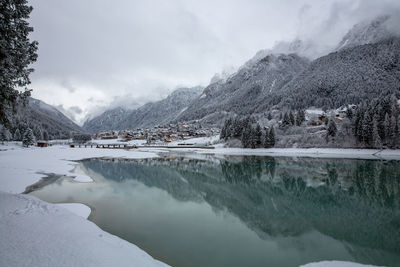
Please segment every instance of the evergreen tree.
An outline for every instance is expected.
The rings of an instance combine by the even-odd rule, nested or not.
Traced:
[[[372,142],[373,128],[373,119],[372,115],[370,111],[367,111],[364,116],[364,118],[362,122],[362,142],[368,146],[370,146]]]
[[[381,105],[381,101],[378,100],[378,102],[376,106],[376,110],[375,112],[374,119],[376,120],[377,124],[378,132],[381,139],[381,141],[383,141],[385,133],[384,132],[384,124],[385,114]]]
[[[226,140],[232,137],[233,131],[233,119],[231,118],[226,122],[226,126],[225,139]]]
[[[270,111],[267,116],[268,121],[269,120],[272,120],[272,115]]]
[[[299,110],[296,116],[296,125],[299,126],[305,121],[305,111],[303,110]]]
[[[232,137],[236,138],[240,138],[242,134],[243,128],[243,124],[242,120],[238,117],[237,117],[233,120],[232,133]]]
[[[364,113],[361,107],[362,106],[358,106],[356,110],[356,112],[354,118],[354,125],[353,129],[354,131],[354,135],[359,143],[360,142],[362,141],[362,125],[363,117]]]
[[[3,144],[4,144],[4,141],[9,141],[10,139],[10,133],[6,127],[4,126],[3,126],[1,131],[0,133],[0,137]]]
[[[24,146],[29,147],[29,145],[34,145],[35,143],[35,139],[32,129],[28,127],[24,133],[22,141]]]
[[[348,106],[346,110],[346,117],[350,119],[351,121],[353,117],[353,112],[350,106]]]
[[[393,94],[391,101],[392,105],[391,106],[391,116],[393,116],[397,119],[399,115],[399,111],[397,101],[397,97],[394,95]]]
[[[14,138],[12,138],[16,141],[21,141],[22,139],[21,134],[19,129],[17,128],[14,133]]]
[[[245,148],[249,148],[251,145],[250,139],[251,137],[252,132],[251,129],[251,125],[249,122],[243,130],[241,138],[241,142],[243,147]]]
[[[400,148],[400,118],[397,120],[396,121],[395,133],[394,140],[395,148]]]
[[[384,143],[387,143],[390,138],[391,132],[391,121],[388,113],[385,114],[384,127],[384,134],[385,132],[384,137],[386,142]]]
[[[270,148],[274,146],[275,144],[275,134],[274,129],[272,126],[270,129],[266,131],[264,139],[264,148]]]
[[[392,106],[391,102],[390,97],[386,97],[382,99],[380,99],[381,108],[382,106],[382,110],[385,114],[387,113],[390,117],[392,110]]]
[[[391,122],[390,139],[390,147],[392,148],[396,148],[397,146],[398,137],[399,133],[399,129],[397,120],[395,115],[393,114],[391,117]]]
[[[373,131],[372,136],[374,149],[375,148],[381,149],[382,147],[382,143],[378,130],[378,123],[376,119],[374,117],[373,124]]]
[[[230,119],[227,120],[226,119],[220,133],[220,139],[226,139],[227,133],[226,135],[227,131],[228,123]]]
[[[249,144],[250,148],[255,149],[257,146],[257,132],[255,127],[250,126],[250,133]]]
[[[270,141],[269,136],[269,132],[267,129],[264,136],[263,147],[265,148],[269,148]]]
[[[335,137],[337,132],[337,127],[335,122],[333,118],[329,120],[327,131],[327,135],[333,137]]]
[[[252,124],[257,123],[257,122],[254,116],[248,116],[248,122]]]
[[[274,147],[275,145],[275,132],[273,127],[271,127],[269,132],[268,135],[268,147]]]
[[[5,127],[3,126],[1,131],[0,134],[1,143],[4,144],[4,141],[6,141]]]
[[[40,127],[36,125],[36,126],[33,127],[34,137],[35,135],[36,140],[42,140],[43,138],[43,136],[42,131]]]
[[[291,125],[295,125],[295,119],[293,114],[290,110],[289,115],[290,126]]]
[[[47,131],[45,129],[43,132],[43,140],[48,141],[49,139],[49,135]]]
[[[28,0],[9,0],[0,2],[0,12],[1,16],[0,21],[0,86],[1,93],[0,100],[0,122],[5,125],[9,125],[9,113],[13,111],[13,108],[18,98],[20,97],[24,98],[30,95],[30,91],[26,89],[24,93],[20,93],[16,88],[24,87],[30,83],[29,76],[33,69],[27,67],[32,63],[36,61],[37,57],[36,51],[38,43],[36,41],[30,42],[28,35],[33,29],[27,21],[32,10],[32,7],[27,5]]]
[[[262,131],[260,125],[257,123],[255,130],[255,139],[256,147],[260,147],[262,144]]]
[[[283,117],[283,119],[281,125],[282,127],[286,127],[290,125],[291,124],[290,119],[290,117],[288,113],[286,112]]]

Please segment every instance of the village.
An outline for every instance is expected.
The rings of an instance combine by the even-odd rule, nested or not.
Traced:
[[[91,134],[75,134],[71,133],[71,139],[67,140],[53,140],[51,141],[37,140],[36,145],[40,147],[45,147],[57,144],[67,144],[73,147],[86,147],[84,146],[103,148],[122,148],[144,146],[193,146],[193,145],[206,147],[210,145],[205,141],[201,141],[213,136],[219,136],[221,129],[216,127],[206,127],[195,121],[193,122],[187,122],[173,123],[166,125],[125,130],[112,130]],[[305,110],[305,120],[309,130],[314,129],[325,129],[325,122],[327,118],[333,118],[337,124],[341,124],[346,115],[346,108],[325,112],[320,109],[309,109]],[[192,142],[189,141],[195,138],[200,141]],[[282,120],[278,120],[278,125],[282,125]],[[349,107],[354,111],[355,106]]]
[[[189,123],[181,122],[183,123],[170,124],[162,126],[157,126],[149,128],[140,128],[132,130],[108,131],[95,134],[93,138],[97,140],[113,140],[116,142],[128,142],[134,140],[142,140],[141,145],[166,145],[178,142],[177,145],[191,145],[188,143],[179,143],[179,141],[183,141],[194,138],[209,137],[219,135],[221,129],[215,128],[206,128],[197,123]]]

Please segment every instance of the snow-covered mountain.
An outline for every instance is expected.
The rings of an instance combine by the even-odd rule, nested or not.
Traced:
[[[35,129],[34,131],[38,129],[42,132],[46,131],[50,138],[68,138],[71,132],[83,132],[83,129],[76,124],[57,109],[54,107],[40,100],[29,97],[26,105],[24,106],[22,103],[18,104],[16,114],[13,115],[12,122],[12,128],[20,127],[22,123]]]
[[[104,112],[98,116],[97,116],[86,121],[83,126],[84,129],[90,132],[99,132],[104,130],[117,129],[119,128],[119,124],[126,119],[130,111],[126,109],[121,107],[116,107],[118,108],[111,109]]]
[[[83,126],[84,129],[90,132],[95,132],[114,129],[112,130],[130,129],[144,127],[149,127],[157,125],[162,125],[170,122],[176,119],[179,114],[185,110],[194,99],[200,95],[203,90],[203,87],[195,87],[191,88],[181,88],[174,91],[166,98],[156,102],[151,102],[133,110],[126,110],[122,108],[117,108],[109,110],[98,116],[86,122]]]
[[[342,105],[351,104],[356,104],[376,98],[393,95],[393,94],[400,95],[400,38],[393,37],[388,39],[371,44],[367,44],[341,50],[320,58],[312,62],[310,66],[283,88],[281,92],[268,99],[264,99],[265,106],[271,106],[279,102],[279,107],[285,107],[294,109],[311,107],[310,106],[330,108],[337,108]]]
[[[361,45],[375,43],[386,39],[392,36],[393,32],[389,30],[389,25],[391,17],[387,15],[383,16],[379,16],[371,21],[364,21],[353,26],[343,38],[335,50],[340,50],[349,48]]]
[[[281,54],[273,54],[262,58],[253,64],[244,65],[239,71],[226,80],[222,80],[218,82],[210,84],[204,91],[202,95],[195,100],[182,114],[178,116],[178,120],[189,120],[200,119],[210,114],[222,111],[233,112],[239,114],[247,114],[251,113],[264,103],[259,101],[278,91],[300,73],[309,66],[309,60],[294,54],[287,55]]]
[[[270,55],[277,54],[294,54],[311,59],[313,58],[311,55],[311,50],[313,50],[313,45],[310,40],[307,42],[297,38],[290,42],[284,41],[278,42],[270,49],[264,49],[260,50],[249,60],[240,68],[250,67],[255,64],[260,60]]]

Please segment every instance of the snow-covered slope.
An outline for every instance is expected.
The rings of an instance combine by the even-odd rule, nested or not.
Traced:
[[[315,45],[309,41],[307,42],[297,38],[290,42],[284,41],[278,42],[270,49],[264,49],[260,50],[249,60],[241,67],[249,67],[253,65],[263,58],[269,55],[274,54],[296,54],[300,56],[309,58],[310,59],[315,59]]]
[[[275,94],[272,98],[264,99],[265,106],[271,106],[277,103],[281,106],[289,107],[293,109],[304,108],[312,106],[318,107],[335,108],[348,104],[357,104],[363,101],[371,100],[378,97],[382,97],[394,94],[400,95],[400,38],[394,37],[376,43],[357,46],[329,54],[314,61],[311,64],[302,74],[298,76],[285,86],[279,94]]]
[[[56,205],[49,204],[29,195],[15,195],[0,191],[0,266],[88,266],[141,266],[145,267],[168,266],[156,260],[136,246],[124,240],[103,231],[93,223],[72,213],[65,209]]]
[[[125,109],[121,107],[119,107],[106,111],[100,115],[86,121],[83,126],[84,129],[90,132],[99,132],[105,130],[118,129],[121,122],[121,121],[125,120],[128,115],[131,111]]]
[[[59,124],[60,127],[65,128],[64,132],[65,131],[69,130],[74,131],[82,131],[82,129],[76,124],[57,109],[55,107],[51,106],[40,100],[32,98],[30,98],[29,101],[29,106],[28,111],[33,113],[35,113],[31,115],[38,116],[40,117],[37,119],[46,119],[43,117],[45,117],[53,122],[51,122],[54,126],[54,123]]]
[[[16,114],[11,115],[13,116],[11,120],[13,127],[17,127],[23,123],[32,128],[37,127],[41,129],[41,131],[45,131],[49,134],[50,138],[62,138],[68,137],[71,132],[83,132],[82,128],[80,127],[53,106],[49,105],[42,101],[37,99],[32,98],[28,98],[28,102],[25,106],[21,103],[18,104]]]
[[[213,83],[206,88],[201,96],[196,99],[178,118],[178,120],[187,120],[200,119],[210,114],[223,111],[241,114],[249,114],[263,104],[260,100],[270,95],[275,92],[279,92],[283,86],[295,77],[309,65],[309,60],[293,54],[288,55],[280,54],[272,54],[260,59],[256,63],[243,66],[240,70],[225,81],[221,81]]]
[[[391,17],[387,15],[383,16],[379,16],[371,21],[364,21],[353,26],[353,28],[344,36],[342,40],[338,45],[337,50],[345,49],[365,44],[375,43],[384,40],[388,38],[392,35],[388,28],[388,24],[390,21]]]
[[[121,122],[120,127],[122,129],[126,129],[142,127],[149,127],[157,125],[161,125],[166,124],[176,119],[176,117],[187,109],[193,100],[200,95],[203,90],[203,87],[195,87],[193,88],[184,88],[178,89],[173,92],[166,98],[162,100],[155,102],[146,104],[130,113],[129,115],[125,120]]]
[[[116,130],[146,127],[165,124],[170,122],[186,109],[193,100],[200,95],[203,90],[203,87],[194,87],[192,88],[181,88],[174,91],[166,98],[156,102],[150,102],[134,110],[126,110],[122,108],[118,108],[104,112],[104,113],[86,122],[83,126],[84,129],[90,132],[97,132],[105,130]]]

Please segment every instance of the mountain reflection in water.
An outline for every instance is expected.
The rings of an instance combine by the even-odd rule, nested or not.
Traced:
[[[400,161],[323,159],[271,157],[235,157],[195,159],[178,155],[155,159],[132,160],[114,159],[92,159],[81,161],[79,169],[94,178],[95,184],[79,184],[68,181],[59,181],[32,193],[43,199],[52,202],[82,202],[94,207],[96,211],[91,219],[102,228],[140,246],[154,256],[176,266],[274,266],[292,266],[318,260],[351,260],[363,263],[394,266],[400,262]],[[222,232],[226,230],[215,227],[214,239],[208,241],[206,231],[213,228],[214,219],[208,219],[209,213],[223,218],[217,223],[226,224],[226,229],[240,229],[229,225],[240,224],[249,230],[238,241],[255,245],[252,249],[239,247]],[[173,207],[166,205],[168,197],[175,200]],[[180,234],[197,241],[184,241]],[[282,256],[274,255],[275,251],[282,251]],[[185,249],[194,251],[180,255]],[[207,214],[202,207],[211,207]],[[220,259],[228,254],[231,259]],[[140,199],[139,194],[148,194]],[[258,251],[262,243],[266,246]],[[113,204],[122,203],[120,207]]]

